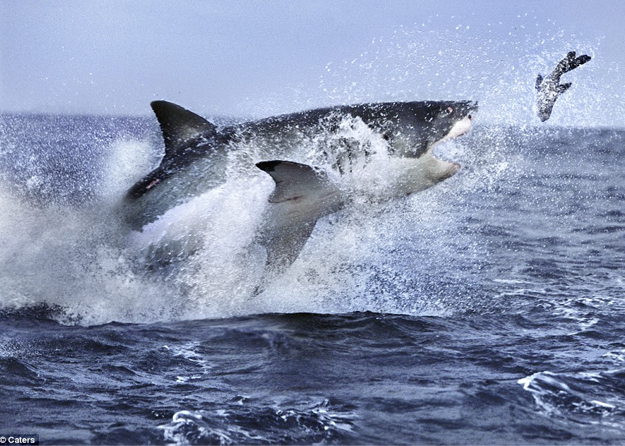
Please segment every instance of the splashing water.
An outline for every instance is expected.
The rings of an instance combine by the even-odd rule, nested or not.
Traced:
[[[495,189],[500,181],[514,180],[522,171],[523,154],[516,151],[521,135],[532,133],[534,78],[573,47],[585,49],[594,60],[577,73],[573,90],[562,97],[552,118],[554,123],[575,126],[593,126],[600,114],[603,93],[592,77],[594,64],[600,65],[600,43],[565,37],[542,23],[538,41],[513,33],[505,40],[494,39],[502,33],[495,24],[482,29],[466,26],[445,32],[433,32],[426,26],[396,31],[390,39],[374,41],[372,49],[340,67],[330,66],[319,84],[328,104],[386,100],[439,99],[427,96],[433,82],[447,95],[443,99],[480,99],[479,121],[497,126],[480,126],[470,135],[437,148],[437,152],[464,165],[461,174],[435,188],[406,199],[372,205],[364,197],[381,194],[391,173],[385,143],[360,121],[342,121],[341,139],[354,141],[372,154],[369,167],[336,179],[356,197],[353,206],[320,222],[297,262],[259,298],[250,297],[263,271],[264,253],[254,243],[254,232],[274,183],[265,175],[253,169],[253,162],[261,161],[259,148],[250,143],[233,155],[226,183],[169,212],[139,233],[127,234],[114,217],[114,210],[125,190],[153,166],[161,149],[155,120],[129,120],[6,116],[0,125],[0,151],[4,184],[0,200],[4,212],[0,218],[1,309],[12,309],[42,304],[62,307],[63,322],[93,324],[115,321],[140,322],[231,316],[271,312],[306,312],[325,313],[361,311],[440,315],[477,304],[465,271],[478,272],[487,252],[475,234],[464,230],[471,197],[479,191]],[[340,145],[325,134],[293,154],[292,160],[323,167],[334,165],[340,157]],[[173,269],[148,274],[137,259],[158,255],[158,250],[200,243],[202,250]],[[321,155],[322,147],[333,147],[335,158]],[[389,92],[381,97],[371,95],[382,84]]]
[[[231,316],[267,312],[312,312],[329,313],[346,310],[407,311],[442,311],[435,303],[402,303],[403,297],[414,294],[413,272],[393,273],[385,259],[396,240],[389,236],[382,247],[379,233],[405,234],[412,238],[428,234],[426,246],[439,245],[436,233],[444,239],[441,219],[447,205],[437,202],[451,188],[445,187],[385,208],[400,212],[401,217],[386,217],[383,205],[371,205],[364,197],[381,193],[386,186],[389,159],[384,142],[361,122],[351,122],[335,137],[343,141],[347,139],[366,146],[371,155],[366,169],[353,167],[351,173],[339,178],[356,199],[354,206],[321,222],[298,261],[262,298],[251,299],[251,295],[263,272],[265,254],[254,243],[254,235],[273,185],[268,176],[244,167],[230,169],[227,182],[211,191],[169,211],[142,231],[128,233],[116,218],[115,207],[128,186],[139,177],[153,158],[145,141],[114,140],[98,164],[104,163],[107,174],[94,186],[99,197],[84,202],[34,205],[30,197],[17,198],[6,192],[1,196],[6,212],[2,219],[2,254],[3,309],[44,304],[63,307],[64,321],[91,324],[114,320],[130,322]],[[195,255],[171,267],[151,272],[142,267],[146,258],[157,258],[166,250],[184,251],[186,245],[203,247]],[[322,135],[293,155],[295,160],[324,165],[318,148],[335,145],[326,135]],[[43,182],[53,180],[54,172],[43,174]],[[128,166],[139,167],[134,173]]]

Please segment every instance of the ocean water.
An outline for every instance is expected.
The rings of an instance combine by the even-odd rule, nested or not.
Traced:
[[[259,296],[251,295],[263,263],[253,245],[253,229],[273,183],[260,172],[243,180],[237,176],[177,215],[205,236],[205,249],[173,270],[150,272],[141,267],[141,254],[150,249],[148,238],[185,241],[182,229],[167,221],[142,235],[122,233],[114,211],[123,191],[157,162],[161,143],[156,119],[70,116],[2,115],[0,127],[0,435],[37,434],[43,444],[622,444],[625,440],[625,181],[625,131],[612,129],[476,125],[472,132],[437,149],[441,156],[462,163],[461,173],[432,189],[403,199],[373,205],[363,202],[321,221],[293,267]]]

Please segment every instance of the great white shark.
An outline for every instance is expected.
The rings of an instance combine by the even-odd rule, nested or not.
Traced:
[[[353,138],[345,138],[341,128],[346,123],[365,125],[371,136],[385,145],[393,168],[384,199],[401,197],[427,189],[456,174],[460,168],[459,164],[434,157],[433,148],[439,143],[462,135],[470,130],[477,103],[470,101],[435,101],[371,103],[323,108],[278,116],[220,128],[202,117],[175,104],[165,101],[153,101],[151,106],[160,124],[165,144],[165,152],[159,166],[129,189],[123,201],[122,210],[124,219],[131,229],[139,231],[172,209],[226,182],[228,164],[242,147],[251,144],[258,149],[258,158],[250,163],[271,176],[275,184],[255,239],[267,250],[266,273],[264,283],[286,270],[298,256],[313,230],[318,219],[340,210],[349,202],[349,195],[333,178],[346,174],[355,168],[367,169],[367,160],[371,155],[369,145]],[[312,144],[319,148],[326,168],[293,161],[292,156],[297,148]]]

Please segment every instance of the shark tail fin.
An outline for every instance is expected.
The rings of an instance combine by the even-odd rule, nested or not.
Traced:
[[[202,137],[210,137],[216,133],[216,126],[200,116],[187,110],[180,106],[167,101],[160,100],[151,102],[151,106],[159,122],[165,143],[165,158],[172,158],[179,152],[181,148],[185,147],[195,139]]]

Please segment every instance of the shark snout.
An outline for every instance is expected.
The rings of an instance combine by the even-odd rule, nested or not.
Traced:
[[[445,139],[449,139],[458,137],[468,133],[472,126],[472,116],[473,115],[469,114],[464,118],[455,123],[448,134]]]

